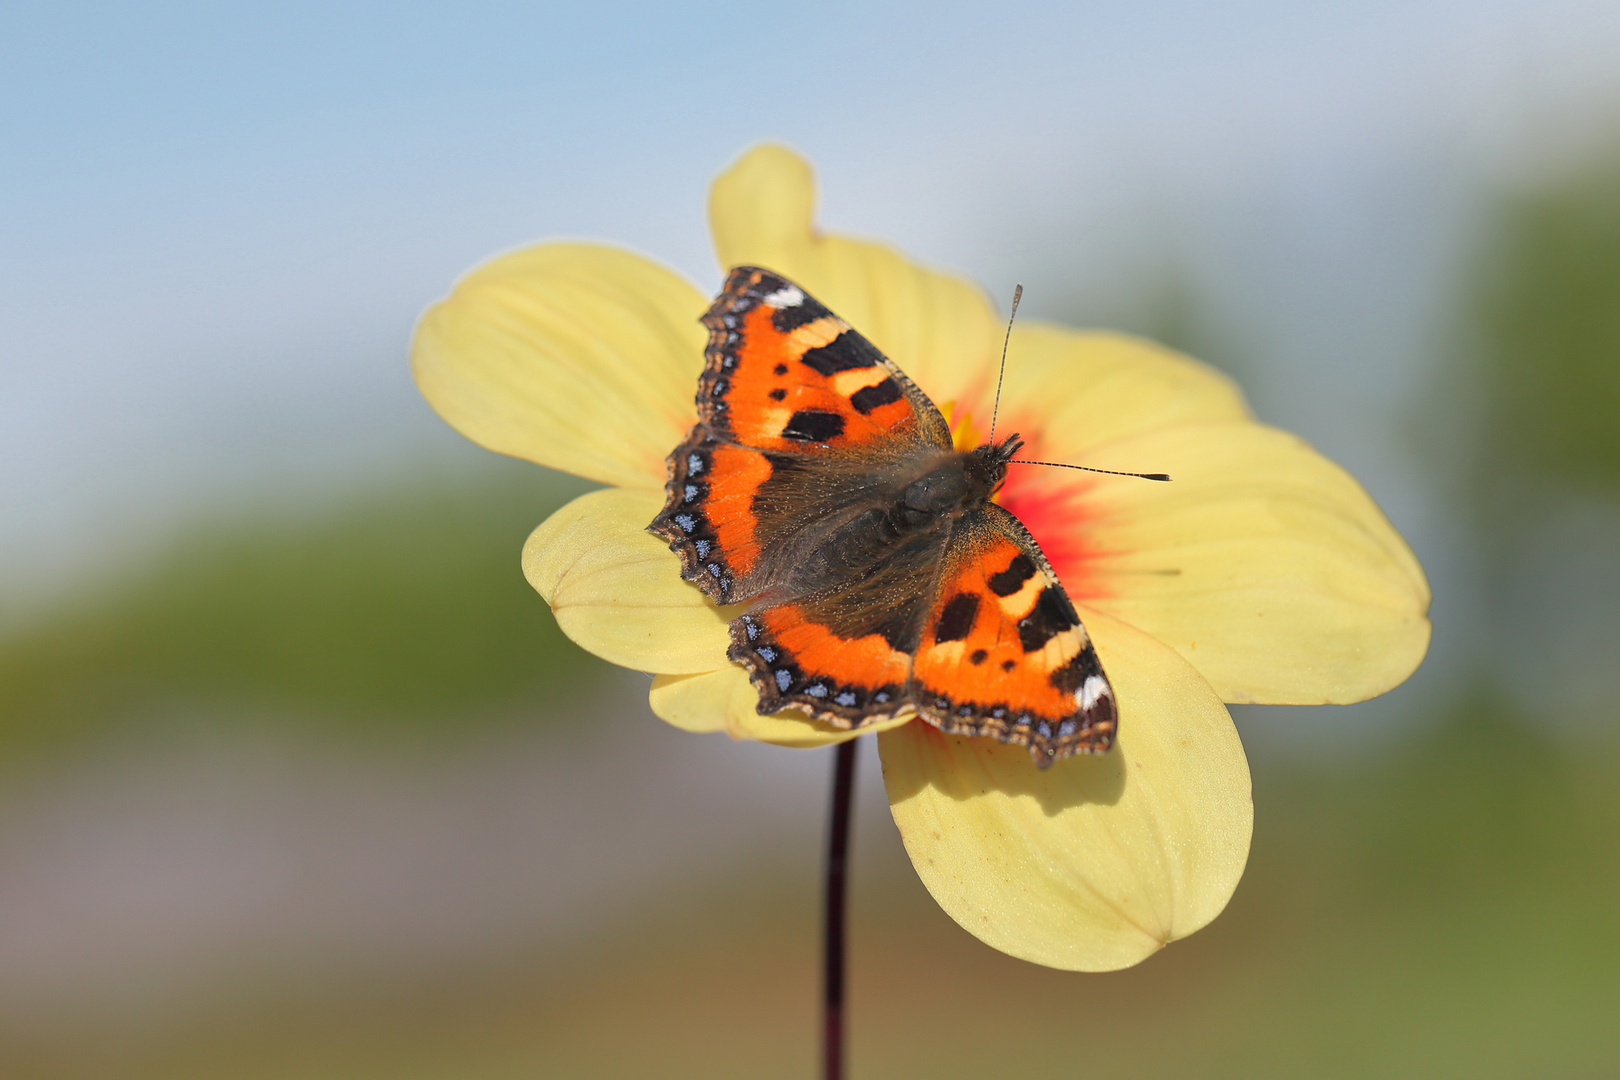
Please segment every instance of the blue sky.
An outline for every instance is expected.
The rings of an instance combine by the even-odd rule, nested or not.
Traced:
[[[0,450],[2,585],[17,586],[119,561],[189,512],[274,488],[331,489],[456,448],[410,388],[404,359],[413,318],[471,264],[501,249],[548,236],[607,238],[653,253],[709,286],[717,282],[701,213],[707,183],[740,149],[762,138],[784,139],[809,153],[824,180],[823,220],[834,228],[888,237],[913,253],[967,272],[999,296],[1023,279],[1034,315],[1055,306],[1041,276],[1061,273],[1107,299],[1171,249],[1270,319],[1276,341],[1253,342],[1256,403],[1356,466],[1393,510],[1421,502],[1380,448],[1386,421],[1344,421],[1343,393],[1385,410],[1407,390],[1416,324],[1402,305],[1435,259],[1459,174],[1517,167],[1520,146],[1557,147],[1551,130],[1619,102],[1620,8],[1591,0],[1433,0],[1326,5],[1254,0],[1245,4],[773,5],[9,5],[0,15]],[[1381,326],[1353,378],[1332,351],[1350,339],[1320,326]]]

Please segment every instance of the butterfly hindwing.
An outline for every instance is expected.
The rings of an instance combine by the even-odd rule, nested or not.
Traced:
[[[1104,752],[1111,746],[1118,722],[1114,695],[1092,643],[1040,548],[1011,514],[990,503],[963,518],[948,536],[922,536],[869,571],[836,587],[757,609],[733,621],[730,657],[747,667],[760,695],[759,711],[767,714],[792,705],[841,726],[855,726],[914,707],[927,722],[949,733],[986,736],[1027,747],[1039,765],[1076,752]],[[919,594],[917,583],[929,581],[931,588]]]
[[[930,401],[879,349],[802,289],[771,271],[741,266],[730,272],[724,289],[702,321],[711,333],[697,396],[700,420],[719,438],[763,450],[798,454],[881,445],[888,448],[920,442],[949,447],[949,426]]]
[[[927,588],[939,565],[940,537],[924,535],[903,540],[854,574],[835,575],[813,566],[805,569],[801,587],[790,590],[792,600],[763,605],[732,622],[729,657],[747,667],[760,694],[759,711],[765,715],[793,705],[843,727],[895,715],[903,707],[911,705],[911,659],[928,605]]]
[[[794,602],[747,614],[733,621],[729,657],[745,666],[760,695],[758,711],[765,715],[793,706],[845,728],[892,716],[911,702],[906,690],[911,663],[910,654],[896,649],[882,634],[862,634],[847,638]]]
[[[915,653],[911,687],[919,711],[927,721],[950,733],[984,735],[1029,747],[1038,764],[1076,752],[1103,752],[1111,746],[1117,724],[1116,701],[1092,643],[1054,572],[1030,534],[1015,517],[995,504],[986,504],[959,521],[944,552],[938,584]]]

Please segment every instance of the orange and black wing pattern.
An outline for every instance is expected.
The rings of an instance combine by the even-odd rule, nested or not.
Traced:
[[[991,503],[964,517],[951,536],[942,561],[940,577],[915,650],[910,689],[922,718],[948,733],[987,736],[1028,747],[1038,765],[1078,752],[1100,753],[1111,747],[1117,726],[1116,699],[1095,650],[1068,597],[1034,539],[1013,515]]]
[[[796,549],[791,539],[815,534],[826,521],[863,498],[887,466],[920,454],[950,449],[949,425],[928,398],[880,350],[798,286],[767,270],[742,266],[731,271],[725,287],[702,320],[710,335],[696,397],[699,421],[668,459],[666,506],[650,526],[681,558],[683,576],[721,604],[750,599],[771,581],[774,569],[762,560]]]
[[[830,450],[923,443],[944,448],[950,447],[949,425],[927,397],[873,344],[794,283],[765,269],[742,267],[731,270],[726,285],[702,321],[710,332],[705,369],[698,384],[697,407],[701,423],[716,439],[767,451],[801,454]]]
[[[913,709],[912,658],[929,605],[930,587],[939,574],[942,536],[933,533],[907,538],[854,574],[831,576],[820,567],[810,566],[809,579],[827,582],[819,587],[801,590],[784,602],[762,605],[732,621],[729,657],[747,668],[760,696],[758,711],[766,715],[792,706],[847,729]]]
[[[1075,753],[1102,753],[1111,747],[1118,722],[1114,694],[1087,633],[1040,548],[1015,517],[991,503],[962,518],[948,539],[932,534],[901,545],[870,572],[834,588],[757,609],[732,621],[730,658],[746,666],[759,693],[761,714],[793,706],[845,728],[915,710],[925,721],[948,733],[984,736],[1027,747],[1039,767]]]
[[[766,544],[755,507],[755,497],[772,475],[772,463],[762,452],[716,440],[699,423],[669,458],[666,506],[647,528],[664,539],[681,560],[683,578],[694,583],[708,596],[723,605],[753,597]]]

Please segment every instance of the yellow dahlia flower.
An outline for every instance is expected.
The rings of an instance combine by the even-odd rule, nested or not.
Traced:
[[[1026,466],[1013,469],[1000,498],[1034,533],[1078,610],[1116,692],[1121,724],[1113,752],[1038,770],[1022,747],[944,734],[907,716],[874,725],[893,817],[918,874],[943,908],[973,934],[1006,953],[1057,968],[1097,971],[1126,967],[1209,923],[1229,901],[1246,861],[1252,826],[1250,779],[1241,743],[1223,702],[1352,703],[1384,692],[1408,677],[1428,648],[1427,583],[1412,553],[1359,484],[1297,438],[1255,422],[1233,383],[1205,365],[1135,338],[1023,322],[1013,329],[1001,405],[1002,427],[1029,440],[1027,456],[1110,469],[1167,471],[1173,484]],[[742,609],[716,607],[681,577],[679,559],[646,527],[664,506],[665,459],[691,426],[706,336],[698,322],[711,296],[668,269],[623,249],[550,243],[503,256],[473,271],[420,322],[412,359],[420,390],[449,423],[481,445],[608,485],[573,501],[536,529],[523,550],[523,570],[572,640],[608,661],[653,673],[652,711],[678,728],[810,748],[855,736],[792,711],[762,717],[745,670],[727,661],[728,624]],[[884,245],[820,233],[813,226],[814,185],[808,164],[786,149],[764,145],[749,152],[713,184],[709,217],[721,266],[762,265],[798,282],[892,357],[934,401],[952,403],[954,425],[987,429],[1003,327],[982,292],[964,280],[920,267]]]

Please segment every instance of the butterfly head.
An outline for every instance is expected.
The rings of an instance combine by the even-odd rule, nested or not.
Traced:
[[[1008,464],[1025,443],[1018,434],[1012,434],[999,443],[986,443],[967,453],[964,468],[974,489],[982,489],[982,498],[987,499],[1000,488],[1005,479]]]

